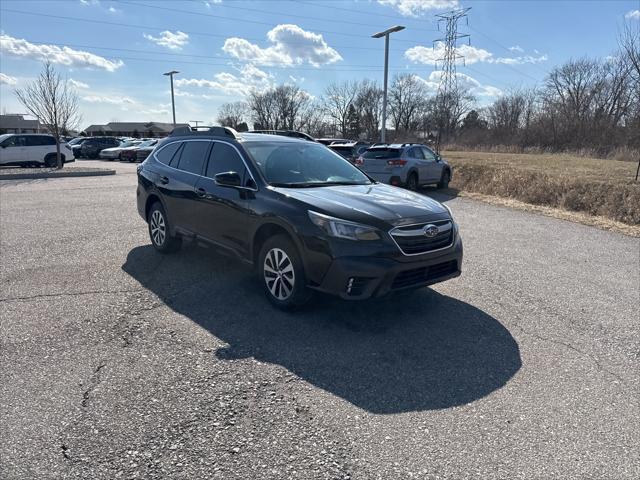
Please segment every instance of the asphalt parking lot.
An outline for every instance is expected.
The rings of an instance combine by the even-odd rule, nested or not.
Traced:
[[[462,198],[446,198],[432,191],[425,192],[447,201],[461,227],[466,251],[461,278],[397,297],[355,304],[322,297],[304,311],[289,315],[271,308],[248,268],[207,248],[191,246],[170,257],[154,253],[135,207],[135,164],[81,161],[76,163],[117,168],[116,176],[0,182],[1,291],[0,296],[0,479],[221,478],[379,479],[513,478],[640,479],[640,239]]]

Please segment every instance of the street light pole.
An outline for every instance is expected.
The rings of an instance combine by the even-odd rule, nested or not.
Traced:
[[[172,108],[173,118],[173,125],[175,128],[176,124],[175,107],[174,92],[173,79],[173,75],[179,73],[178,71],[172,70],[174,71],[167,72],[162,75],[168,76],[170,77],[171,91]]]
[[[388,68],[389,46],[389,37],[390,33],[398,32],[406,28],[398,25],[379,33],[372,35],[372,38],[380,38],[384,36],[385,40],[385,50],[384,73],[383,101],[382,112],[381,143],[385,143],[386,137],[387,96],[388,84]]]

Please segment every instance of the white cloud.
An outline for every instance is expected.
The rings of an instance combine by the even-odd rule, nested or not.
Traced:
[[[432,65],[436,64],[438,60],[443,58],[445,54],[445,46],[443,42],[437,42],[433,48],[418,46],[413,47],[405,51],[405,57],[414,63],[420,63]],[[492,57],[492,54],[486,50],[466,45],[462,45],[456,49],[458,54],[464,56],[465,63],[470,64],[486,61]],[[458,63],[463,63],[461,58]]]
[[[490,59],[489,63],[505,64],[510,65],[524,64],[528,63],[533,64],[541,63],[547,61],[548,59],[547,55],[543,55],[536,57],[529,55],[524,56],[512,57],[502,57],[494,59]]]
[[[629,19],[640,20],[640,10],[631,10],[625,14],[625,18]]]
[[[462,88],[470,91],[470,93],[479,97],[496,97],[502,95],[503,92],[498,88],[490,85],[484,85],[471,76],[458,72],[456,75],[458,85]],[[427,79],[416,76],[417,79],[423,82],[432,93],[436,93],[439,87],[442,71],[433,71]]]
[[[181,50],[184,45],[188,44],[189,39],[189,35],[185,33],[178,30],[174,33],[168,30],[160,33],[160,37],[155,37],[151,35],[147,34],[143,34],[144,38],[145,38],[157,44],[157,45],[164,46],[172,50]]]
[[[103,96],[91,95],[82,97],[82,101],[83,100],[90,103],[103,103],[115,105],[136,104],[135,100],[128,97],[122,96],[109,96],[105,95]]]
[[[457,7],[459,4],[458,0],[378,0],[379,4],[392,7],[401,13],[402,15],[415,17],[432,10],[439,10],[453,8]]]
[[[75,79],[70,78],[69,81],[69,83],[73,86],[77,88],[84,89],[88,89],[89,87],[89,85],[88,84],[81,81],[73,80]]]
[[[14,77],[5,74],[0,72],[0,84],[11,85],[16,85],[18,80]]]
[[[236,37],[229,38],[224,42],[223,51],[242,61],[246,61],[261,65],[297,65],[308,63],[317,67],[324,64],[330,64],[342,60],[340,54],[326,43],[322,35],[307,31],[294,24],[280,24],[266,34],[272,45],[264,48],[251,43],[245,39]]]
[[[185,87],[190,86],[218,90],[229,95],[237,95],[242,96],[247,95],[252,89],[261,90],[265,90],[273,85],[273,80],[272,76],[253,65],[249,64],[242,67],[239,71],[239,75],[226,72],[222,72],[214,75],[213,80],[203,79],[176,79],[174,84],[178,87]]]
[[[113,72],[125,64],[120,60],[111,60],[85,51],[77,50],[67,47],[61,47],[53,45],[39,44],[34,44],[22,39],[18,39],[2,33],[0,36],[0,50],[14,56],[23,57],[42,61],[48,60],[54,63],[61,64],[72,67],[98,68]]]
[[[456,53],[465,59],[459,58],[456,63],[461,64],[472,64],[480,62],[512,65],[529,63],[534,64],[544,62],[548,60],[547,54],[536,57],[530,55],[513,57],[501,57],[495,58],[492,53],[484,49],[466,45],[461,45],[456,49]],[[437,42],[433,48],[418,46],[413,47],[405,51],[405,57],[414,63],[419,63],[431,65],[435,65],[442,62],[445,55],[445,47],[443,42]]]
[[[515,52],[523,53],[524,51],[524,49],[518,45],[514,45],[516,46],[509,47],[509,50]]]
[[[222,2],[222,0],[206,0],[202,3],[208,8],[211,8],[211,5],[214,4],[221,4]]]

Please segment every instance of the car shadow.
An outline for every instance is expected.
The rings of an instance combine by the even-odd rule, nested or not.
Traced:
[[[251,269],[210,249],[194,246],[185,248],[175,255],[165,256],[156,253],[151,245],[135,247],[128,254],[123,270],[164,301],[170,308],[204,328],[229,345],[214,353],[220,359],[227,360],[252,357],[260,361],[280,365],[304,380],[369,412],[384,414],[446,408],[470,403],[500,389],[522,367],[518,344],[506,328],[494,318],[472,305],[429,289],[363,302],[352,302],[321,296],[303,310],[291,313],[281,312],[270,305]]]
[[[445,189],[440,189],[434,186],[423,186],[416,192],[428,196],[442,203],[444,203],[458,197],[459,193],[458,189],[449,187]]]

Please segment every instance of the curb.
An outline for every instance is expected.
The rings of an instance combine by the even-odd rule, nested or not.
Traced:
[[[38,179],[57,178],[80,177],[100,176],[115,175],[117,171],[113,170],[87,171],[79,171],[75,172],[70,169],[66,171],[48,172],[39,173],[9,174],[4,175],[0,173],[0,180]]]

